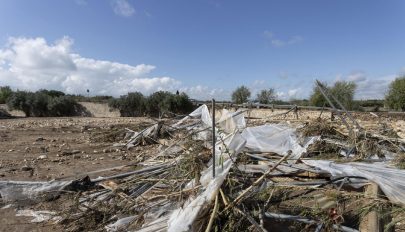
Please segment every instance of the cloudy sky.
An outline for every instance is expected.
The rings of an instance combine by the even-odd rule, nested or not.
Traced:
[[[21,0],[1,0],[0,5],[0,86],[8,85],[15,89],[36,90],[43,88],[61,90],[69,93],[84,94],[88,88],[92,95],[121,95],[131,91],[139,91],[146,94],[159,90],[187,92],[192,98],[228,100],[233,89],[241,85],[247,85],[254,93],[265,88],[274,88],[281,99],[304,98],[309,97],[315,78],[330,83],[340,80],[355,81],[359,87],[355,98],[362,99],[382,98],[390,81],[405,72],[405,1],[349,0],[326,1],[322,0],[246,1],[198,0],[194,1],[182,0],[62,0],[58,1],[50,0],[27,1]]]

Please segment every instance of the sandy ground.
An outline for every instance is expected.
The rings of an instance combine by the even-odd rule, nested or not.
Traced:
[[[125,127],[138,131],[154,123],[150,118],[75,118],[21,118],[0,120],[0,181],[11,180],[44,181],[56,179],[74,179],[86,176],[88,172],[109,168],[136,162],[145,153],[156,151],[157,146],[136,148],[130,151],[123,151],[112,148],[112,144],[122,138]],[[15,216],[15,209],[14,208],[0,209],[0,231],[63,231],[62,226],[46,223],[30,223],[31,218]],[[393,127],[395,131],[403,137],[405,129],[405,121],[401,119],[392,119],[385,117],[378,119],[366,113],[355,115],[360,124],[367,128],[378,129],[379,125],[378,121],[387,123]],[[250,117],[259,117],[263,119],[254,119],[260,124],[265,123],[268,119],[291,121],[295,120],[295,114],[290,114],[285,117],[277,114],[285,111],[281,110],[273,112],[269,110],[257,110],[251,113]],[[299,112],[299,118],[305,120],[313,119],[319,116],[320,112]],[[324,113],[322,117],[330,118],[330,113]],[[95,178],[99,174],[90,174],[90,177]],[[3,203],[0,207],[6,206]]]

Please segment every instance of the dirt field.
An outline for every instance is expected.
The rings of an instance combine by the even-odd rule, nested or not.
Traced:
[[[137,147],[131,151],[114,149],[111,145],[124,137],[124,128],[129,128],[138,131],[154,123],[152,119],[144,118],[17,118],[0,120],[0,180],[46,181],[56,179],[75,179],[88,175],[92,178],[98,177],[98,173],[89,173],[97,170],[110,168],[137,162],[140,154],[157,151],[159,145],[152,145],[148,147]],[[15,208],[9,208],[0,208],[0,231],[63,231],[60,225],[54,225],[47,223],[30,223],[31,217],[15,217]],[[290,114],[285,117],[282,115],[271,117],[285,111],[256,110],[249,116],[263,118],[250,121],[263,123],[266,121],[279,120],[295,122],[295,115]],[[355,115],[360,124],[369,129],[378,130],[379,126],[376,118],[367,113]],[[382,117],[381,121],[390,125],[404,139],[405,124],[404,120]],[[318,117],[320,112],[299,112],[299,118],[304,120]],[[324,117],[329,118],[331,113],[324,113]],[[61,208],[63,205],[53,206]],[[103,172],[104,176],[109,172]]]
[[[6,119],[0,121],[0,180],[10,180],[43,181],[55,179],[72,179],[85,176],[87,172],[128,164],[137,160],[133,160],[134,154],[143,153],[142,149],[134,149],[130,151],[122,151],[111,148],[112,144],[124,136],[124,127],[136,130],[142,129],[151,124],[152,120],[144,118],[20,118],[16,119]],[[15,209],[0,209],[0,231],[56,231],[60,229],[44,224],[29,224],[30,218],[15,217]],[[97,177],[97,174],[89,174],[90,177]]]

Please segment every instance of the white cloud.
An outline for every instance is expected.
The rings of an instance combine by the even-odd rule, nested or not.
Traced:
[[[290,89],[288,92],[288,97],[291,98],[297,98],[301,90],[301,88],[298,88],[294,89]]]
[[[388,89],[389,84],[398,76],[394,75],[388,75],[386,76],[381,77],[374,79],[368,78],[363,81],[359,82],[357,82],[357,88],[355,96],[356,99],[383,99]]]
[[[125,17],[129,17],[135,14],[135,10],[133,6],[126,0],[113,0],[112,2],[112,6],[115,14]]]
[[[339,81],[343,80],[347,81],[351,81],[356,83],[360,82],[365,81],[367,80],[367,76],[365,72],[361,71],[354,71],[352,72],[346,76],[345,76],[342,74],[338,74],[336,77],[335,81]]]
[[[198,85],[197,86],[187,87],[183,87],[179,89],[179,91],[187,93],[191,98],[199,100],[209,100],[213,98],[217,99],[218,100],[230,100],[231,92],[231,91],[220,88],[211,88],[206,86]]]
[[[23,38],[10,38],[8,43],[5,48],[0,50],[0,79],[1,85],[9,85],[15,88],[30,90],[37,90],[42,88],[62,90],[68,93],[83,93],[89,88],[92,94],[104,94],[118,96],[126,93],[130,91],[139,91],[145,94],[160,90],[176,91],[174,90],[180,86],[181,82],[170,77],[149,77],[151,72],[156,68],[152,65],[141,64],[134,66],[115,62],[86,58],[72,52],[71,48],[73,44],[73,40],[68,37],[64,37],[52,44],[48,44],[44,38]]]
[[[265,30],[263,34],[264,34],[265,38],[268,39],[273,47],[283,47],[283,46],[295,44],[301,42],[303,39],[303,37],[298,35],[294,36],[291,37],[285,40],[280,39],[275,37],[275,34],[269,31]]]
[[[374,78],[368,77],[366,73],[362,71],[355,71],[345,76],[341,74],[338,74],[335,81],[345,80],[343,81],[352,81],[356,83],[357,87],[355,95],[355,99],[383,99],[388,89],[389,84],[398,76],[396,75],[388,75]]]

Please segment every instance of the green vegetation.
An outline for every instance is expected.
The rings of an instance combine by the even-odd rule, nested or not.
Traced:
[[[245,86],[241,85],[243,86],[238,87],[232,94],[232,101],[237,104],[242,104],[247,102],[251,95],[251,93],[249,89]]]
[[[260,103],[261,104],[270,104],[270,103],[275,101],[276,99],[276,94],[274,89],[272,88],[268,88],[270,89],[265,89],[260,91],[257,95],[256,101]]]
[[[139,92],[134,92],[130,93],[126,94],[128,95],[124,95],[117,99],[111,98],[109,101],[109,106],[113,108],[118,109],[120,112],[121,116],[125,117],[129,117],[144,116],[144,114],[146,110],[146,100],[144,96]]]
[[[116,109],[120,111],[121,116],[128,117],[142,116],[147,115],[155,117],[161,117],[165,114],[187,114],[191,112],[194,108],[193,104],[185,93],[173,94],[169,92],[163,91],[159,91],[154,93],[147,97],[143,96],[142,93],[138,92],[129,93],[117,99],[111,99],[109,102],[109,106]]]
[[[385,98],[386,105],[390,108],[396,110],[400,110],[405,111],[405,75],[401,77],[397,78],[390,84],[388,93],[387,94]]]
[[[359,107],[355,102],[354,100],[353,100],[356,88],[356,84],[353,82],[341,81],[337,81],[332,87],[328,87],[326,83],[322,83],[329,91],[346,109],[351,110],[358,109]],[[321,107],[324,106],[329,106],[328,102],[326,100],[319,89],[318,86],[314,86],[313,92],[310,98],[310,101],[312,105]],[[331,99],[333,104],[337,105],[335,101]]]
[[[1,87],[0,85],[0,104],[5,104],[8,98],[11,96],[12,92],[11,88],[8,86]]]
[[[78,104],[75,100],[61,92],[57,91],[40,90],[36,92],[18,91],[12,93],[7,99],[7,103],[8,107],[12,110],[19,110],[23,111],[27,117],[35,116],[33,117],[64,116],[74,116],[81,115],[84,111],[82,106]]]
[[[105,95],[96,96],[92,96],[74,95],[68,95],[78,102],[86,102],[103,103],[108,103],[114,97]]]

